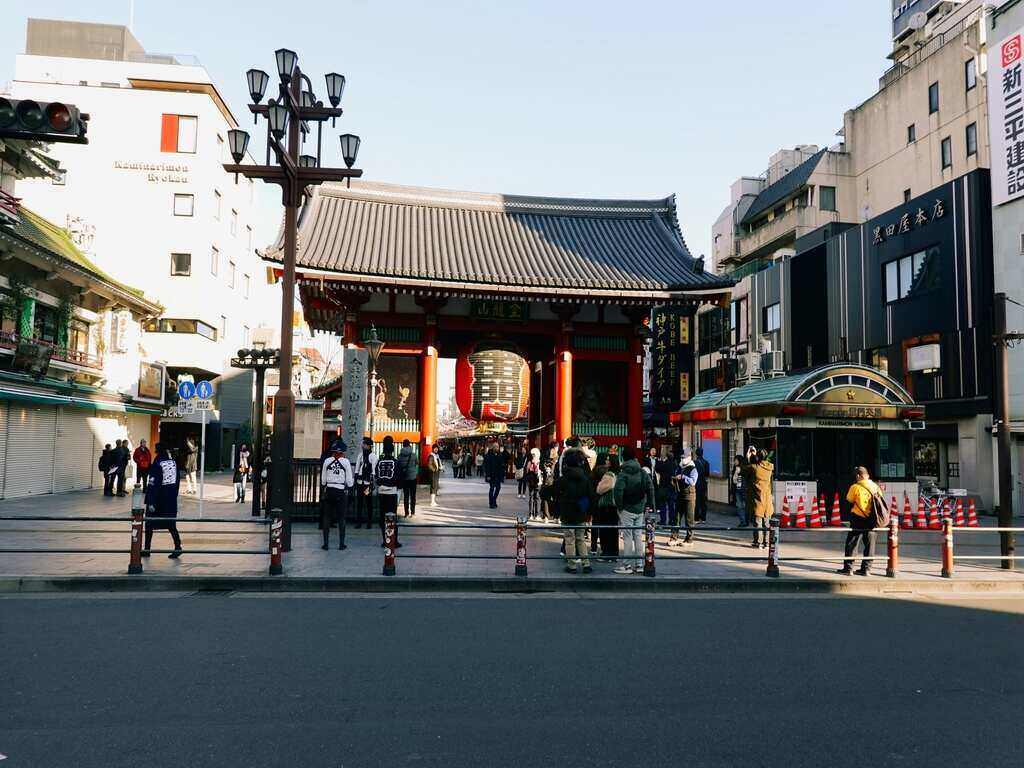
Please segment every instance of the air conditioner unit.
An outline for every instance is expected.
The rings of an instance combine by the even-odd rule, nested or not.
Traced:
[[[784,353],[781,351],[772,351],[760,355],[760,372],[766,377],[774,377],[784,375],[785,371],[785,364]]]
[[[760,353],[743,353],[738,355],[737,360],[738,365],[737,370],[737,382],[748,382],[761,377],[760,360]]]

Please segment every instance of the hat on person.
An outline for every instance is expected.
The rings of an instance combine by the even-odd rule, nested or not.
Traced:
[[[347,447],[346,443],[342,440],[337,440],[332,443],[331,448],[331,452],[339,452],[343,453],[347,451]]]
[[[692,450],[689,448],[683,448],[681,453],[681,457],[680,464],[685,466],[694,464],[693,459]]]

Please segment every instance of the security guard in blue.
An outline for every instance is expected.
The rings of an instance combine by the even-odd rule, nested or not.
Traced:
[[[322,550],[329,550],[329,539],[332,525],[336,520],[339,530],[339,550],[345,550],[346,519],[349,494],[355,483],[354,473],[350,461],[345,457],[346,447],[344,441],[338,440],[332,444],[330,455],[326,457],[322,465],[321,482],[323,493],[323,500],[320,524],[323,534]]]

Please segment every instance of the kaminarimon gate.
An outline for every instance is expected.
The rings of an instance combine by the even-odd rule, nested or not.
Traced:
[[[316,188],[300,219],[296,265],[299,292],[307,323],[314,329],[344,334],[343,343],[359,345],[372,323],[386,344],[378,368],[381,379],[375,433],[418,442],[422,461],[437,437],[437,358],[461,358],[456,370],[457,386],[475,401],[473,416],[499,420],[525,414],[535,446],[575,434],[593,437],[597,444],[639,444],[643,435],[644,346],[650,309],[657,305],[689,306],[726,301],[731,282],[707,272],[689,253],[678,224],[674,197],[655,200],[604,200],[526,197],[354,182],[351,187],[326,185]],[[280,247],[266,253],[267,260],[282,262]],[[520,369],[506,365],[507,360],[520,360]]]

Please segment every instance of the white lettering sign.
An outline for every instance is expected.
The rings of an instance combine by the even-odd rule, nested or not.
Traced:
[[[134,162],[115,160],[112,167],[120,170],[145,172],[147,181],[155,183],[188,183],[189,166],[181,164],[169,163],[158,163]]]

